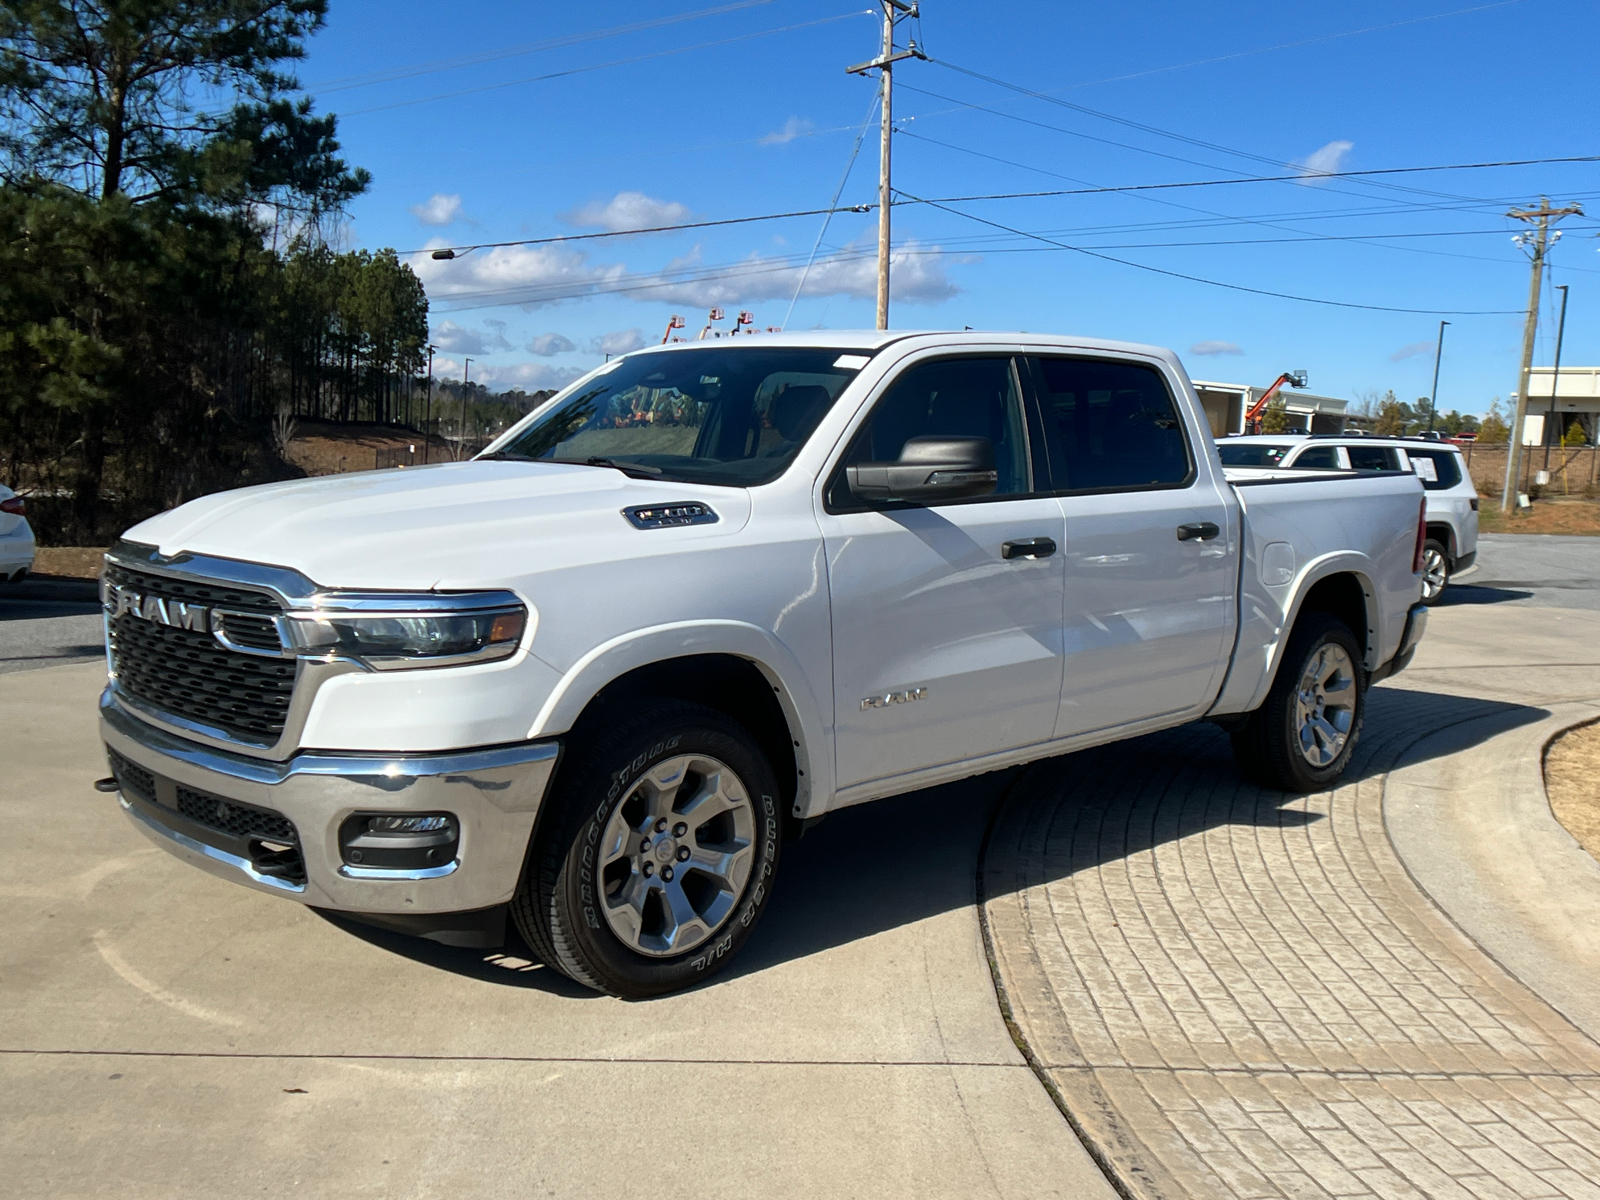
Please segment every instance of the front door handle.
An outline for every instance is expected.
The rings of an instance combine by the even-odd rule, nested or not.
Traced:
[[[1220,529],[1218,525],[1212,522],[1193,522],[1177,526],[1177,537],[1178,541],[1199,540],[1204,541],[1219,537]]]
[[[1046,537],[1034,537],[1008,541],[1003,544],[1002,557],[1007,560],[1023,558],[1045,558],[1054,554],[1058,546],[1053,539]]]

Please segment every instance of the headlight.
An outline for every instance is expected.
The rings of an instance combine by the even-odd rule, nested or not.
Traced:
[[[434,611],[411,611],[410,597],[328,597],[329,604],[354,611],[315,610],[286,613],[285,624],[292,651],[300,655],[356,659],[377,670],[445,666],[502,659],[515,654],[528,624],[528,610],[518,602],[475,606],[490,597],[441,595],[417,598],[415,608]],[[504,592],[493,598],[506,599]]]

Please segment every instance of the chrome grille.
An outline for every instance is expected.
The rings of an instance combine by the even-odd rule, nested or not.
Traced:
[[[282,733],[292,698],[297,660],[240,653],[223,648],[209,633],[156,624],[125,613],[111,621],[109,642],[118,690],[158,711],[193,721],[253,743],[274,743]],[[112,582],[145,595],[261,613],[263,617],[237,617],[226,627],[240,644],[267,647],[266,632],[271,626],[270,615],[281,611],[270,596],[221,583],[176,579],[108,564],[107,575]]]

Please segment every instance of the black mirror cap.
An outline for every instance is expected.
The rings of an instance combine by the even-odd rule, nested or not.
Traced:
[[[897,463],[865,463],[846,467],[849,489],[859,501],[876,504],[896,502],[922,504],[992,495],[998,482],[993,445],[989,438],[924,436],[907,439]]]

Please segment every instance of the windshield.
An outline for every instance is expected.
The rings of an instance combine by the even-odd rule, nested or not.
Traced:
[[[1218,444],[1218,452],[1223,466],[1276,468],[1292,448],[1292,445],[1280,444],[1224,442]]]
[[[489,456],[613,466],[633,474],[673,481],[739,486],[767,483],[782,473],[868,356],[857,352],[832,349],[740,345],[707,347],[626,356],[612,369],[589,380]]]

